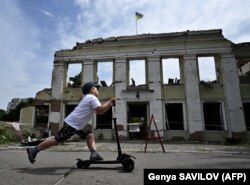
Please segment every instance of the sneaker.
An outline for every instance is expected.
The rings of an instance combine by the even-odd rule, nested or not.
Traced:
[[[90,156],[90,160],[95,161],[99,161],[104,160],[102,156],[98,153],[97,154],[93,156],[93,155]]]
[[[35,160],[37,153],[34,147],[27,147],[28,158],[31,163],[33,164],[35,161]]]

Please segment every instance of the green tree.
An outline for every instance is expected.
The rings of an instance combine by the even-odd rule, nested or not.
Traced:
[[[26,106],[28,106],[32,104],[34,100],[33,98],[29,98],[28,97],[27,102],[20,102],[15,109],[11,110],[6,114],[3,114],[2,118],[0,119],[3,121],[10,121],[12,122],[17,121],[15,122],[19,121],[20,113],[21,109]]]
[[[69,87],[76,88],[81,86],[81,80],[82,72],[79,73],[79,74],[73,77],[70,77],[69,80],[71,83],[68,84]]]
[[[0,121],[3,121],[6,116],[7,112],[5,110],[1,109],[0,110]]]

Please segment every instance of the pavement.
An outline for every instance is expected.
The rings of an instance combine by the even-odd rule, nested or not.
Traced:
[[[250,169],[250,145],[233,145],[229,146],[204,143],[164,143],[165,153],[163,153],[161,146],[158,142],[150,143],[148,145],[146,154],[144,151],[145,147],[145,141],[121,141],[121,146],[124,153],[128,153],[136,157],[134,170],[130,173],[123,173],[121,164],[111,164],[99,165],[101,164],[92,165],[87,169],[76,169],[76,158],[88,159],[89,153],[85,141],[77,142],[67,142],[51,148],[38,154],[37,160],[34,164],[30,164],[27,157],[26,146],[21,146],[17,144],[0,145],[0,184],[17,185],[62,185],[77,184],[100,185],[128,185],[135,184],[139,185],[144,184],[144,169],[151,169],[155,168],[162,169],[214,169],[218,168],[227,169]],[[105,160],[114,160],[117,156],[117,147],[115,142],[96,140],[97,148]]]
[[[184,142],[180,142],[178,143],[163,143],[166,153],[215,153],[242,154],[250,155],[250,144],[232,145],[210,144],[206,143]],[[89,151],[84,140],[79,142],[66,142],[57,146],[47,149],[48,151],[65,152],[70,152],[68,151],[76,152],[81,151],[86,152],[84,151]],[[121,147],[123,152],[145,152],[145,141],[140,140],[130,141],[121,141]],[[117,151],[117,145],[115,141],[110,141],[96,140],[96,146],[98,151],[103,152],[113,152]],[[163,152],[162,148],[159,142],[155,141],[151,142],[148,142],[148,144],[146,152],[151,152],[155,153],[159,152]],[[11,149],[23,149],[28,146],[23,146],[19,144],[6,144],[4,145],[0,145],[0,150]]]

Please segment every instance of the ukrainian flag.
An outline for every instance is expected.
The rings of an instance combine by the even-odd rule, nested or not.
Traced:
[[[141,19],[143,16],[143,14],[136,12],[135,11],[135,16],[136,20]]]

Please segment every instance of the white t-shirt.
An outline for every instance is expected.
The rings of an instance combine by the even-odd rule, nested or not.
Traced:
[[[100,106],[101,106],[101,104],[97,97],[91,94],[88,94],[84,96],[84,97],[74,110],[66,117],[64,121],[69,125],[77,130],[82,130],[86,125],[92,118],[95,112],[95,109]]]

